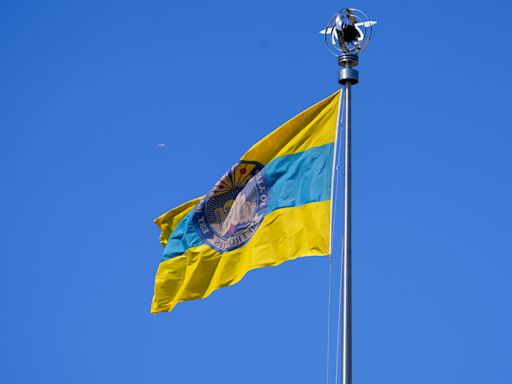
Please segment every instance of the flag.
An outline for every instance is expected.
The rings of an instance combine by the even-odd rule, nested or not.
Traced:
[[[329,255],[330,249],[331,197],[334,154],[339,111],[340,95],[340,90],[293,118],[254,145],[215,185],[207,194],[177,207],[154,220],[161,230],[161,242],[165,249],[157,271],[151,313],[171,312],[177,303],[206,297],[219,288],[236,284],[250,270],[267,266],[274,266],[299,257]]]

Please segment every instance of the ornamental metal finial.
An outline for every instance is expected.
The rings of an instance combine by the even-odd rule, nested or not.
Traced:
[[[325,44],[330,52],[337,56],[347,54],[358,54],[366,48],[371,39],[373,26],[378,22],[370,20],[366,14],[360,10],[352,8],[345,8],[332,17],[325,29],[320,32],[324,35]]]

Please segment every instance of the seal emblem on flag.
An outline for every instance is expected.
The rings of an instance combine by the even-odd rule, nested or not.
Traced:
[[[220,252],[224,252],[235,249],[245,244],[253,235],[261,223],[267,211],[270,191],[262,165],[254,162],[239,162],[231,168],[197,206],[193,221],[199,234],[208,245]]]

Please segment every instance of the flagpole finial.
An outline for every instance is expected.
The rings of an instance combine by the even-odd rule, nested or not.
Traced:
[[[377,22],[370,20],[366,14],[362,11],[354,8],[346,8],[341,10],[331,18],[325,29],[320,32],[324,35],[324,40],[327,47],[330,52],[338,57],[338,63],[342,68],[339,72],[338,82],[343,85],[349,84],[357,84],[359,81],[358,71],[352,68],[358,65],[359,60],[358,56],[368,45],[371,39],[373,27]]]
[[[324,36],[325,43],[329,51],[334,55],[338,56],[346,54],[360,54],[368,45],[372,36],[373,26],[378,22],[370,20],[364,12],[358,9],[352,8],[344,8],[332,17],[324,30],[320,31]]]

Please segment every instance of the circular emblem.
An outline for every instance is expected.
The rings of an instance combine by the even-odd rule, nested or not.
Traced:
[[[194,223],[199,234],[208,245],[220,252],[224,252],[235,249],[245,244],[253,235],[261,223],[267,211],[270,190],[261,164],[253,162],[240,162],[233,166],[220,180],[203,200],[198,204],[194,217]]]

